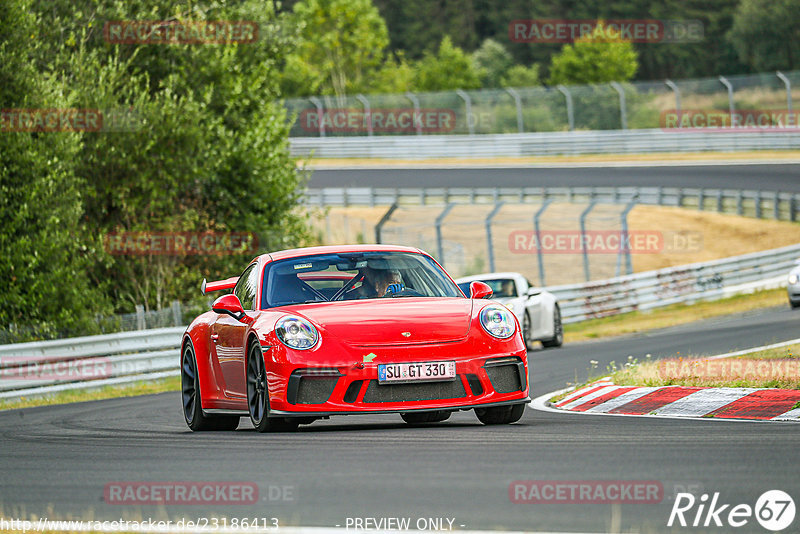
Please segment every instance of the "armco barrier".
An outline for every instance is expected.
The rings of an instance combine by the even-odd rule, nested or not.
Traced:
[[[779,132],[766,130],[762,132],[707,132],[685,131],[667,132],[660,129],[580,131],[512,134],[354,137],[290,137],[291,156],[323,158],[379,158],[402,159],[519,157],[545,155],[616,154],[714,151],[729,152],[759,150],[795,150],[800,148],[800,133],[787,131]]]
[[[173,327],[48,341],[23,343],[0,346],[0,399],[6,399],[45,394],[71,389],[83,389],[148,380],[177,375],[179,367],[179,348],[184,327]]]
[[[800,256],[800,244],[787,247],[718,260],[634,274],[601,281],[548,287],[548,291],[554,293],[559,301],[564,322],[569,323],[639,310],[646,310],[678,303],[690,303],[701,300],[712,300],[750,291],[785,286],[788,273]]]
[[[566,202],[628,203],[633,200],[640,204],[682,207],[752,216],[758,218],[797,221],[800,208],[800,194],[775,191],[665,187],[582,187],[553,187],[413,188],[378,188],[368,187],[336,188],[314,188],[306,190],[304,198],[308,206],[348,206],[409,205],[445,205],[451,203],[471,204],[504,203],[538,204],[548,200]]]
[[[85,389],[176,376],[179,372],[179,348],[184,326],[87,337],[0,346],[0,400],[43,395],[69,389]],[[547,287],[558,298],[565,324],[637,310],[645,310],[677,303],[716,299],[759,289],[785,286],[787,274],[800,256],[800,244],[777,249],[719,260],[635,274],[602,281]],[[102,369],[101,376],[71,379],[49,376],[37,377],[38,367],[56,364],[84,365]],[[15,373],[27,377],[22,380],[9,379]]]

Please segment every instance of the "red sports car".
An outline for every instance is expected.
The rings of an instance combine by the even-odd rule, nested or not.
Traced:
[[[249,416],[257,431],[286,431],[331,415],[399,413],[410,424],[445,421],[453,411],[474,409],[479,420],[486,424],[513,423],[521,418],[526,403],[530,402],[526,350],[517,320],[506,307],[481,298],[491,297],[491,288],[480,282],[472,282],[468,299],[439,264],[430,255],[411,247],[365,245],[312,247],[264,254],[253,260],[239,277],[202,284],[203,292],[234,289],[214,302],[211,310],[197,317],[188,327],[182,339],[181,361],[183,414],[190,430],[235,430],[242,416]]]

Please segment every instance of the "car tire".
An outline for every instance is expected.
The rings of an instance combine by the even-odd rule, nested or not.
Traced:
[[[401,416],[404,421],[409,424],[418,424],[442,422],[450,418],[451,412],[445,411],[434,411],[432,412],[413,412],[401,413]]]
[[[523,319],[522,331],[524,344],[527,350],[532,350],[532,346],[535,340],[532,339],[531,332],[531,322],[529,313],[526,309]]]
[[[792,301],[790,298],[789,302],[792,309],[796,309],[796,308],[800,307],[800,302],[798,302]]]
[[[259,344],[254,342],[249,345],[246,372],[246,384],[248,410],[252,424],[258,432],[287,432],[296,430],[299,424],[298,420],[289,418],[269,416],[269,400],[264,359]]]
[[[240,416],[208,416],[202,410],[200,390],[196,359],[191,341],[184,346],[181,362],[181,383],[183,414],[188,427],[193,431],[235,430],[239,426]]]
[[[475,413],[480,422],[486,425],[511,424],[518,421],[522,416],[524,412],[525,404],[510,405],[486,408],[475,408]]]
[[[564,337],[563,332],[563,327],[560,308],[557,304],[554,307],[553,318],[554,336],[551,338],[546,340],[542,340],[542,345],[547,348],[553,348],[562,346]]]

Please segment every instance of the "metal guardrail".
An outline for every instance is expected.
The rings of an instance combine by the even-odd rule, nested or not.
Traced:
[[[173,327],[104,335],[15,344],[0,346],[0,399],[6,399],[48,394],[71,389],[86,389],[153,379],[177,375],[179,367],[179,346],[185,327]]]
[[[569,323],[639,310],[646,310],[678,303],[691,303],[702,300],[712,300],[761,289],[785,287],[788,273],[800,256],[800,244],[787,247],[712,261],[634,274],[601,281],[548,287],[548,291],[554,293],[559,301],[564,322]]]
[[[290,137],[290,153],[296,157],[337,158],[379,158],[402,159],[518,157],[546,155],[615,154],[718,151],[727,152],[758,150],[788,150],[800,148],[800,133],[792,131],[734,131],[728,132],[666,131],[659,129],[580,131],[512,134],[360,137]]]
[[[640,204],[682,207],[752,216],[758,218],[767,218],[796,221],[800,210],[800,194],[774,191],[661,187],[566,187],[484,188],[328,188],[308,189],[305,194],[306,204],[312,206],[359,206],[402,205],[446,205],[450,203],[482,204],[503,202],[507,203],[538,204],[546,201],[627,203],[633,200]]]

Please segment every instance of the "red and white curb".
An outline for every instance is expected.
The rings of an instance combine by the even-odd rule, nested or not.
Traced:
[[[592,383],[573,391],[555,403],[550,403],[549,399],[570,390],[562,390],[538,397],[532,402],[531,407],[537,410],[589,414],[652,416],[680,418],[708,418],[732,420],[759,420],[800,422],[800,390],[753,388],[713,388],[674,386],[650,387],[622,386],[614,384],[607,378]],[[715,359],[735,356],[766,349],[797,343],[798,339],[788,342],[711,357]]]

